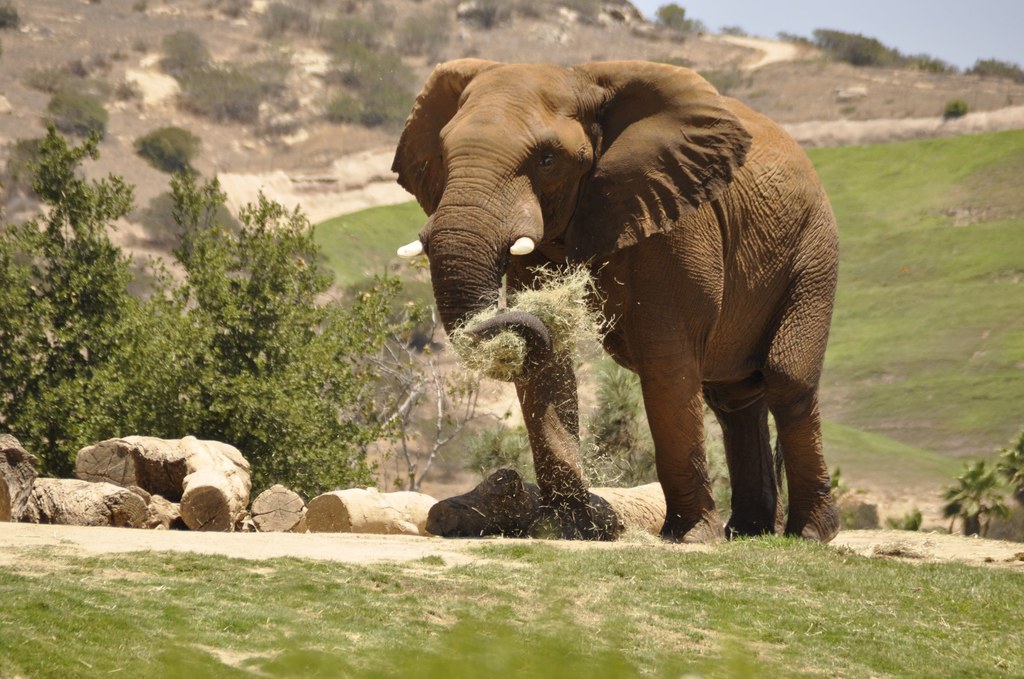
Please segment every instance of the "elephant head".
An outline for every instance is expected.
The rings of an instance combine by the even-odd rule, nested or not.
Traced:
[[[675,227],[685,216],[723,191],[744,161],[752,138],[709,83],[689,69],[644,62],[591,63],[569,68],[535,64],[506,64],[465,58],[437,66],[417,98],[399,142],[393,166],[400,184],[414,195],[429,217],[418,239],[399,252],[407,256],[425,251],[429,257],[435,297],[445,328],[450,332],[474,313],[497,303],[501,281],[513,257],[526,255],[536,247],[549,261],[596,262],[647,237]]]

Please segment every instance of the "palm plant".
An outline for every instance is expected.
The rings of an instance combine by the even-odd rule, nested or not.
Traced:
[[[1007,517],[1009,512],[1000,489],[1000,481],[996,470],[990,467],[983,461],[978,461],[972,464],[966,464],[963,473],[957,477],[956,484],[944,489],[942,497],[946,502],[943,508],[944,517],[951,518],[950,533],[957,518],[962,520],[965,535],[987,535],[989,525],[993,516]]]
[[[1024,504],[1024,428],[1012,443],[1010,447],[1003,449],[997,465],[997,469],[1010,485],[1015,498],[1019,503]]]

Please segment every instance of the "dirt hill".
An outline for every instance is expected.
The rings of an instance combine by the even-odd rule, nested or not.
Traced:
[[[701,71],[725,93],[736,96],[791,127],[804,144],[838,144],[957,132],[957,127],[941,127],[939,114],[950,99],[964,99],[974,112],[996,112],[975,119],[963,129],[1024,126],[1024,109],[1001,110],[1024,104],[1024,85],[996,79],[853,67],[828,61],[809,46],[740,37],[677,33],[648,23],[629,3],[570,2],[576,9],[523,0],[502,5],[488,16],[489,3],[442,0],[381,0],[341,3],[252,0],[37,0],[15,3],[20,25],[0,32],[0,168],[17,141],[41,136],[51,92],[69,86],[100,94],[110,116],[100,158],[92,172],[120,174],[137,187],[137,203],[141,208],[167,189],[168,176],[147,164],[133,151],[136,138],[168,124],[183,127],[202,139],[201,151],[193,166],[206,176],[221,175],[233,204],[248,202],[261,187],[283,203],[301,202],[314,220],[376,204],[406,199],[387,169],[400,121],[371,126],[327,120],[327,108],[353,84],[338,51],[338,40],[363,45],[392,59],[404,72],[386,71],[372,87],[408,79],[398,110],[404,110],[435,62],[466,56],[512,61],[547,61],[564,64],[607,59],[650,59],[688,65]],[[199,37],[215,65],[254,75],[268,92],[250,120],[217,119],[188,110],[178,81],[162,68],[167,36],[182,31]],[[129,224],[122,232],[123,245],[145,250],[145,233]],[[10,217],[26,206],[23,199],[11,194],[4,198]]]

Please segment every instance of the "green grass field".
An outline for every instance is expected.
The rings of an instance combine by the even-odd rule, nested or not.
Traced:
[[[929,479],[952,475],[959,465],[928,454],[928,449],[948,456],[991,457],[1024,423],[1020,405],[1024,400],[1024,193],[1018,189],[1024,172],[1024,131],[862,147],[812,150],[811,155],[832,200],[841,230],[841,277],[823,387],[826,417],[836,423],[826,433],[830,464],[869,471],[898,458],[930,461],[906,467],[911,476],[918,467]],[[423,212],[413,203],[344,216],[318,226],[317,236],[341,282],[348,284],[389,267],[395,247],[412,239],[423,223]]]
[[[863,147],[814,150],[811,155],[832,200],[840,226],[841,242],[840,284],[823,385],[830,417],[859,429],[886,434],[905,443],[957,455],[988,457],[1024,424],[1020,405],[1024,400],[1024,193],[1018,189],[1024,169],[1024,131]]]
[[[473,551],[478,558],[468,565],[449,565],[437,556],[406,564],[360,566],[285,559],[257,562],[181,554],[138,554],[84,558],[35,549],[0,574],[0,676],[321,677],[646,677],[887,676],[1021,676],[1024,672],[1024,590],[1021,570],[942,564],[912,564],[856,556],[815,544],[774,538],[721,544],[706,554],[655,548],[648,544],[628,544],[612,549],[565,549],[542,543],[488,543]]]

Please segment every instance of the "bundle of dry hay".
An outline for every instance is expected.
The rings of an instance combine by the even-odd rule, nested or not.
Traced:
[[[465,331],[493,317],[501,311],[522,311],[536,316],[546,327],[551,337],[553,351],[557,354],[573,354],[581,344],[599,342],[604,332],[603,318],[587,303],[587,295],[596,296],[593,282],[587,269],[582,266],[559,271],[548,268],[537,268],[537,287],[516,292],[509,297],[507,309],[490,308],[468,319],[465,325],[452,334],[450,341],[465,367],[492,379],[503,381],[512,381],[522,374],[527,352],[527,342],[517,333],[507,330],[486,339],[479,339]]]

